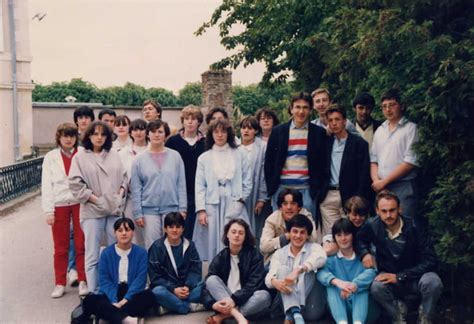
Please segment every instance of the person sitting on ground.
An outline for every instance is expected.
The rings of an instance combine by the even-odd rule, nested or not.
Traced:
[[[248,323],[246,317],[260,315],[266,312],[271,300],[268,291],[264,290],[264,274],[263,259],[255,245],[255,239],[251,232],[249,225],[243,219],[233,218],[225,225],[222,240],[226,247],[215,256],[210,265],[203,292],[203,302],[207,309],[211,308],[217,313],[207,319],[207,323],[212,324],[221,323],[225,318],[233,317],[240,324]]]
[[[195,311],[200,309],[199,305],[201,293],[202,284],[200,283],[202,275],[201,262],[197,251],[193,242],[183,237],[185,222],[184,218],[180,213],[174,212],[166,215],[164,222],[165,237],[155,241],[148,251],[148,272],[150,280],[150,287],[155,297],[157,303],[168,310],[181,314],[186,314],[191,311]]]
[[[376,196],[376,211],[378,216],[369,220],[358,232],[355,246],[357,252],[366,268],[371,268],[375,266],[370,245],[374,245],[376,250],[375,255],[379,272],[371,286],[371,293],[374,298],[383,308],[393,320],[401,323],[405,321],[407,307],[401,300],[409,294],[421,295],[421,303],[419,309],[418,323],[432,323],[435,313],[436,304],[442,292],[443,285],[438,275],[434,272],[437,266],[437,260],[430,237],[425,228],[415,227],[413,219],[400,215],[400,201],[397,195],[384,189]]]
[[[352,318],[352,323],[357,324],[366,323],[369,301],[369,294],[368,290],[376,275],[375,269],[369,268],[364,268],[359,259],[354,252],[353,247],[353,241],[355,238],[355,226],[347,219],[339,219],[334,224],[332,228],[332,235],[338,247],[337,254],[329,257],[326,264],[317,274],[317,278],[323,285],[327,287],[327,298],[330,310],[333,317],[337,324],[345,324],[349,323],[349,318]]]
[[[260,240],[260,250],[265,258],[265,264],[269,263],[271,256],[276,250],[285,246],[289,243],[290,236],[286,229],[286,225],[295,215],[300,214],[304,215],[310,219],[314,228],[315,226],[310,212],[303,208],[303,199],[300,191],[293,189],[283,189],[279,194],[277,201],[279,209],[271,214],[266,220],[262,232]],[[309,238],[309,242],[316,242],[316,231],[313,231]]]
[[[265,278],[265,283],[268,288],[277,290],[278,294],[281,298],[285,315],[285,323],[291,323],[300,324],[305,323],[304,318],[308,320],[315,320],[324,314],[325,304],[325,299],[323,290],[319,289],[313,289],[313,286],[317,287],[315,273],[317,269],[323,267],[327,258],[325,253],[319,244],[307,242],[313,231],[313,223],[304,215],[298,214],[291,219],[287,224],[287,231],[289,234],[289,244],[277,250],[272,256],[270,264],[270,269]],[[314,302],[309,303],[309,297],[313,290],[319,295]]]
[[[147,254],[144,249],[132,243],[133,235],[135,227],[133,221],[128,218],[121,217],[114,224],[114,229],[117,242],[107,247],[102,253],[100,258],[99,269],[100,293],[87,295],[83,302],[84,312],[87,316],[94,315],[111,323],[137,323],[137,317],[143,317],[149,309],[155,303],[153,293],[149,290],[145,290],[147,275]]]

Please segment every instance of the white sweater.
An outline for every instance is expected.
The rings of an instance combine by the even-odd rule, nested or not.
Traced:
[[[41,187],[42,195],[42,206],[43,212],[47,215],[54,214],[55,207],[74,205],[80,202],[75,198],[73,196],[69,188],[69,184],[64,165],[60,149],[56,148],[46,154],[43,161],[42,172],[42,183]]]

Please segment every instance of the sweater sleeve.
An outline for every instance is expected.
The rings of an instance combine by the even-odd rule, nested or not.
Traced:
[[[118,272],[116,262],[112,253],[110,253],[110,245],[101,255],[99,263],[99,279],[100,291],[105,294],[111,303],[115,303],[118,302],[117,298],[118,286],[117,277],[113,275],[115,274],[114,271],[116,271],[118,277]]]
[[[264,173],[264,163],[266,148],[266,143],[262,141],[261,148],[261,164],[257,166],[255,166],[260,168],[260,173],[259,171],[260,176],[259,183],[259,190],[257,198],[260,201],[264,201],[266,200],[268,195],[267,192],[267,188]]]
[[[250,168],[248,159],[246,158],[244,154],[241,150],[237,150],[237,151],[241,158],[242,172],[242,199],[245,200],[250,196],[252,189],[252,179],[251,168]]]
[[[54,206],[55,208],[54,199],[53,186],[51,174],[52,173],[51,166],[52,159],[49,153],[45,156],[42,167],[42,177],[41,188],[42,204],[43,212],[47,215],[54,214]]]
[[[80,166],[80,161],[79,154],[76,154],[72,160],[71,166],[69,174],[69,187],[73,196],[82,204],[86,204],[93,192],[88,187],[83,177],[83,172],[81,164]]]
[[[322,247],[317,243],[309,243],[310,247],[310,254],[303,263],[308,269],[316,272],[317,270],[325,265],[327,258],[327,256]]]
[[[205,157],[205,155],[201,155],[198,159],[196,174],[195,181],[195,198],[196,212],[203,210],[205,211],[206,195],[206,185],[205,172],[204,168],[205,168],[203,161],[203,157]]]
[[[130,189],[132,197],[133,213],[133,217],[136,219],[144,216],[142,208],[142,204],[141,202],[142,198],[143,184],[142,184],[139,159],[135,159],[132,164]]]
[[[177,181],[178,191],[178,199],[179,211],[184,212],[188,211],[187,210],[187,197],[185,172],[184,163],[180,155],[176,151],[176,157],[178,169],[178,177]]]
[[[374,279],[375,279],[376,273],[375,269],[371,268],[366,268],[368,269],[365,269],[351,281],[357,285],[359,293],[361,291],[367,291],[369,288]]]
[[[331,280],[335,279],[336,277],[332,271],[331,267],[332,263],[332,259],[334,257],[332,257],[330,258],[329,258],[325,266],[318,271],[316,275],[317,278],[320,283],[327,287],[331,286]]]
[[[133,246],[130,255],[135,248],[135,256],[132,258],[129,257],[130,263],[129,261],[128,282],[128,290],[124,298],[129,300],[135,295],[145,289],[146,282],[147,278],[147,254],[145,250],[137,246]],[[130,267],[135,266],[136,268],[133,274],[132,273]]]

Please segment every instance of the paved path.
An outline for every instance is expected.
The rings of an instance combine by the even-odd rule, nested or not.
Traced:
[[[41,198],[38,196],[9,214],[0,218],[0,323],[69,323],[71,310],[79,304],[77,288],[67,287],[65,296],[58,299],[51,299],[50,294],[54,286],[53,263],[53,249],[51,229],[45,222],[41,207]],[[146,323],[205,323],[205,319],[211,313],[203,312],[183,316],[171,315],[147,320]]]

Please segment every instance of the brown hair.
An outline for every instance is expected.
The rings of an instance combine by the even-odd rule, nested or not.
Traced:
[[[353,196],[346,200],[346,201],[344,205],[344,210],[348,215],[351,211],[352,212],[356,213],[358,215],[368,217],[370,210],[369,202],[364,198],[360,196]]]
[[[226,131],[227,133],[227,142],[231,148],[237,148],[237,146],[235,142],[235,134],[231,124],[227,119],[223,120],[219,119],[210,123],[209,127],[206,134],[206,145],[207,149],[211,149],[215,142],[214,143],[213,133],[214,131],[220,128]]]
[[[72,123],[63,123],[59,125],[58,125],[55,136],[56,145],[60,148],[60,137],[63,136],[68,136],[75,137],[76,139],[74,146],[75,147],[79,146],[78,145],[78,130],[77,126]]]
[[[181,118],[180,116],[181,122],[182,124],[186,118],[190,116],[194,117],[192,118],[198,120],[199,125],[201,125],[204,119],[204,117],[201,111],[200,107],[193,105],[189,105],[185,107],[184,107],[181,112]]]
[[[340,113],[342,116],[344,120],[345,118],[346,120],[347,116],[345,108],[338,104],[331,104],[327,109],[325,113],[326,118],[328,118],[330,114],[335,113]]]
[[[227,237],[227,235],[229,231],[231,226],[236,223],[241,226],[244,227],[245,231],[245,238],[243,243],[243,247],[245,246],[249,247],[253,247],[257,244],[255,238],[250,229],[250,226],[243,219],[237,218],[233,218],[225,225],[223,234],[222,239],[223,244],[228,247],[229,245],[229,241]]]
[[[143,107],[149,104],[151,104],[156,110],[159,116],[160,119],[162,115],[162,108],[160,104],[156,101],[152,99],[148,99],[144,101],[143,106]]]
[[[376,207],[378,208],[379,201],[382,199],[391,200],[395,200],[397,203],[398,208],[400,205],[400,200],[398,196],[393,192],[388,190],[383,190],[379,192],[376,197]]]
[[[106,136],[106,140],[101,149],[103,150],[110,151],[110,150],[112,146],[112,131],[108,125],[101,121],[93,121],[88,127],[85,132],[83,140],[83,144],[84,148],[92,151],[93,149],[93,145],[91,142],[90,138],[94,133],[97,127],[98,128],[102,128],[105,135]]]

